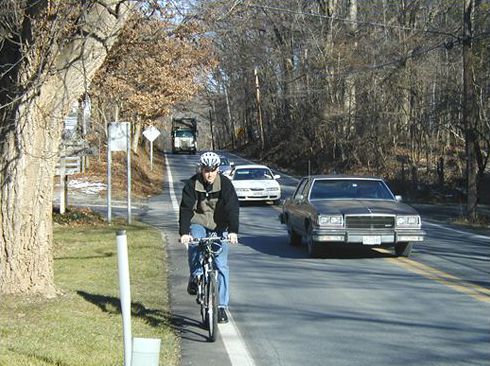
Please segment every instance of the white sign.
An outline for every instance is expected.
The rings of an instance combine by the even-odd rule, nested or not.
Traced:
[[[109,129],[109,147],[110,151],[127,151],[128,148],[129,122],[111,122],[108,127]]]
[[[143,135],[151,142],[152,142],[160,135],[160,131],[156,128],[154,126],[150,126],[144,130]]]
[[[77,174],[81,172],[81,161],[80,156],[70,156],[65,158],[65,167],[63,173],[64,175],[68,175]],[[61,157],[60,160],[56,163],[55,170],[55,174],[56,176],[60,176],[62,172],[63,169],[60,167],[62,166]]]

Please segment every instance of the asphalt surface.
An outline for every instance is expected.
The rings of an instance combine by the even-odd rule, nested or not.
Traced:
[[[166,181],[163,193],[144,202],[134,202],[133,213],[135,217],[160,229],[165,238],[170,269],[171,301],[175,327],[182,339],[182,365],[349,365],[490,365],[490,237],[487,231],[469,231],[446,225],[447,221],[460,215],[460,207],[456,205],[417,205],[428,235],[424,243],[415,247],[412,260],[400,260],[389,253],[363,248],[356,250],[343,250],[330,257],[319,259],[308,258],[306,247],[289,247],[286,229],[278,223],[277,208],[270,205],[241,205],[240,243],[230,252],[231,286],[230,314],[239,333],[228,332],[230,326],[220,328],[220,335],[216,343],[210,344],[200,323],[199,308],[185,290],[188,276],[185,248],[178,243],[176,208],[184,180],[192,174],[196,156],[168,155],[173,183]],[[293,178],[283,175],[279,182],[284,186],[283,196],[291,194],[297,181]],[[124,201],[112,209],[115,215],[125,216]],[[235,357],[245,348],[251,359]],[[230,338],[239,338],[240,342],[230,349]],[[230,160],[241,163],[240,157],[230,156]],[[103,212],[105,200],[97,208]],[[75,205],[75,193],[71,199]]]

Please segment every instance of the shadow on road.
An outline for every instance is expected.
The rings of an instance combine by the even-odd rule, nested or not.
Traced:
[[[283,258],[309,258],[306,245],[304,243],[300,246],[290,246],[288,237],[283,234],[277,237],[271,236],[266,236],[240,235],[240,244],[245,245],[259,252]],[[373,258],[390,258],[395,256],[389,253],[383,253],[376,251],[371,248],[362,245],[345,247],[340,244],[329,244],[321,251],[319,260],[326,259],[342,259],[347,260]]]

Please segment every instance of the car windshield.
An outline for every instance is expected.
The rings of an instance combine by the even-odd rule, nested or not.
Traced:
[[[251,168],[247,169],[237,169],[235,172],[233,179],[236,180],[270,180],[274,179],[272,174],[270,170],[263,168]]]
[[[186,130],[178,130],[177,132],[176,130],[175,136],[181,138],[192,138],[193,136],[193,135],[192,131]]]
[[[345,179],[341,180],[327,179],[321,180],[315,180],[311,189],[310,198],[312,200],[327,199],[384,199],[393,200],[394,196],[382,181],[372,180],[353,180]]]
[[[226,166],[230,165],[228,159],[223,157],[220,157],[220,166]]]

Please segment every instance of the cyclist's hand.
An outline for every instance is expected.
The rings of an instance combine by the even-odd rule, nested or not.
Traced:
[[[185,234],[181,236],[180,239],[181,244],[188,244],[191,240],[192,242],[192,236],[187,234]]]
[[[238,237],[236,233],[228,233],[228,239],[231,244],[237,244],[238,242]]]

